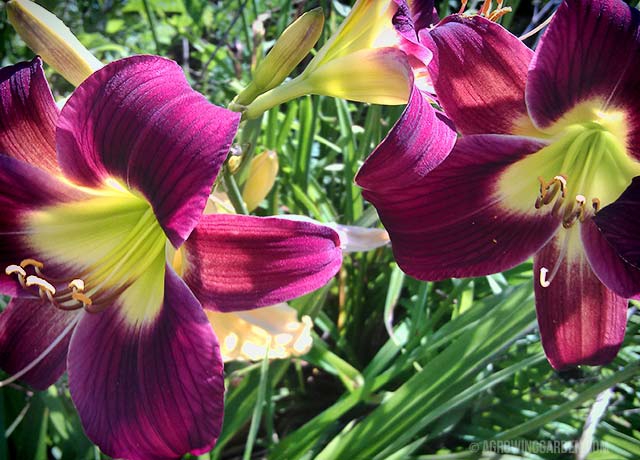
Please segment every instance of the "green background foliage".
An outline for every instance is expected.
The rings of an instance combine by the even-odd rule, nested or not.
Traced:
[[[327,287],[291,303],[301,312],[314,317],[315,343],[310,353],[300,358],[258,363],[231,363],[225,366],[227,392],[224,428],[216,448],[200,459],[464,459],[497,458],[499,452],[510,458],[547,459],[571,458],[574,442],[580,439],[596,397],[611,387],[610,400],[595,432],[592,459],[640,458],[639,380],[640,318],[632,304],[625,344],[614,362],[603,368],[586,367],[566,373],[554,372],[543,356],[537,332],[532,287],[531,261],[504,273],[480,278],[427,283],[406,277],[395,264],[389,247],[345,256],[343,269]],[[226,105],[250,79],[251,70],[293,18],[314,7],[321,5],[327,18],[322,44],[349,11],[349,5],[337,1],[249,0],[131,0],[43,1],[42,5],[55,12],[103,63],[139,53],[161,54],[179,62],[193,86],[218,105]],[[276,150],[281,168],[276,186],[256,213],[264,215],[288,213],[304,214],[321,221],[370,226],[379,225],[375,212],[352,181],[360,164],[393,125],[403,108],[374,106],[309,95],[272,110],[246,126],[237,144],[250,146],[249,151]],[[36,393],[15,383],[0,392],[0,459],[106,459],[84,435],[64,378],[46,392]],[[514,12],[501,19],[517,35],[544,21],[554,8],[553,1],[508,1]],[[33,57],[6,21],[6,13],[0,5],[0,61],[3,66]],[[50,68],[46,70],[56,98],[66,97],[73,88]],[[441,15],[458,10],[458,3],[437,3]],[[526,42],[535,46],[536,36]]]

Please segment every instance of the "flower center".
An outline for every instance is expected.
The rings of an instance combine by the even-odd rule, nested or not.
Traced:
[[[531,218],[540,213],[551,214],[559,219],[565,231],[558,243],[560,251],[552,268],[541,267],[539,283],[544,287],[549,286],[565,257],[572,258],[583,251],[579,228],[574,225],[586,221],[602,208],[615,201],[629,185],[634,177],[640,176],[640,163],[630,156],[626,147],[629,129],[623,111],[602,110],[606,105],[603,101],[593,100],[578,105],[549,128],[532,130],[528,135],[548,140],[549,144],[540,150],[523,158],[505,169],[496,186],[496,193],[501,196],[502,205],[509,211]]]
[[[70,310],[81,308],[93,313],[104,310],[123,294],[131,298],[130,306],[139,302],[143,311],[154,292],[164,293],[158,286],[164,286],[164,269],[166,237],[147,201],[123,188],[110,188],[98,192],[87,200],[56,205],[30,213],[26,218],[26,245],[39,257],[23,260],[20,264],[8,266],[5,273],[17,276],[23,288],[32,291],[58,308]],[[134,320],[147,315],[145,311],[126,312]]]
[[[536,136],[548,140],[549,144],[540,150],[523,158],[505,170],[497,185],[497,192],[504,197],[504,205],[513,211],[528,215],[550,211],[561,219],[563,227],[568,229],[578,222],[583,222],[599,210],[616,200],[636,176],[640,175],[640,163],[629,155],[626,148],[628,129],[624,112],[602,110],[603,102],[594,100],[578,105],[555,124],[543,130],[536,130]]]
[[[599,120],[582,123],[571,124],[564,129],[558,139],[532,156],[537,164],[539,190],[534,204],[536,209],[552,205],[554,214],[561,216],[563,228],[569,228],[577,222],[582,222],[600,209],[616,200],[635,176],[640,175],[640,164],[632,159],[627,153],[623,142]]]

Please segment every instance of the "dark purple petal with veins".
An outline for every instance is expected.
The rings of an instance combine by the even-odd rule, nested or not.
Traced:
[[[55,148],[55,125],[59,112],[47,83],[42,67],[42,61],[38,57],[30,62],[24,62],[0,69],[0,153],[28,162],[45,170],[52,172],[58,171]]]
[[[15,277],[10,277],[5,274],[5,267],[14,264],[18,264],[25,258],[39,258],[39,254],[34,253],[29,247],[28,237],[22,217],[25,213],[49,205],[82,198],[84,194],[59,180],[57,176],[50,174],[35,166],[11,157],[0,154],[0,221],[0,293],[13,296],[20,294],[20,288]],[[49,271],[52,276],[56,273]]]
[[[559,226],[559,219],[553,216],[550,205],[536,211],[534,207],[537,192],[534,178],[530,206],[523,208],[519,202],[514,209],[512,197],[499,188],[501,178],[509,167],[542,147],[542,143],[514,136],[492,135],[461,137],[445,161],[422,179],[406,187],[380,191],[365,190],[362,195],[377,208],[382,222],[389,233],[395,257],[402,270],[420,280],[439,280],[451,277],[466,277],[486,275],[510,268],[530,257],[550,239]],[[508,184],[508,189],[515,194],[522,195],[522,189],[532,184],[523,183]]]
[[[577,104],[589,101],[596,100],[602,110],[623,110],[627,118],[629,134],[626,145],[636,159],[640,159],[640,64],[640,12],[619,0],[569,0],[562,3],[538,46],[530,67],[526,91],[527,106],[534,122],[542,128],[551,125]]]
[[[157,218],[174,246],[179,246],[188,236],[199,220],[215,178],[227,154],[239,122],[239,115],[211,104],[201,95],[191,89],[181,69],[175,62],[155,56],[136,56],[111,63],[91,76],[76,90],[63,109],[58,123],[57,142],[59,161],[64,172],[70,179],[86,186],[99,187],[110,177],[120,179],[129,187],[142,193],[152,205]]]
[[[624,261],[608,242],[604,238],[602,234],[591,219],[583,223],[581,227],[582,233],[582,239],[588,259],[591,265],[592,269],[601,281],[610,289],[618,295],[625,298],[640,298],[640,269]]]
[[[27,367],[42,355],[42,359],[18,380],[25,382],[37,390],[43,390],[57,381],[65,370],[67,352],[73,326],[77,319],[78,312],[70,312],[57,309],[47,301],[43,301],[38,298],[14,298],[0,315],[0,368],[10,374],[16,374]]]
[[[186,254],[184,279],[205,308],[220,311],[236,311],[271,305],[294,298],[321,287],[331,279],[341,266],[342,253],[338,234],[330,228],[304,221],[236,215],[212,214],[204,216],[185,245]]]
[[[415,29],[419,31],[423,29],[426,29],[437,23],[439,20],[437,11],[434,5],[434,0],[408,0]]]
[[[438,17],[433,0],[393,0],[397,6],[397,10],[393,17],[392,21],[395,29],[404,36],[412,41],[417,42],[419,31],[431,27],[434,23],[438,22]]]
[[[631,184],[616,201],[602,209],[594,216],[593,220],[607,241],[624,260],[636,268],[640,268],[640,177],[635,177]]]
[[[77,408],[88,437],[110,456],[132,460],[168,459],[179,458],[190,452],[198,455],[211,449],[217,440],[222,423],[224,386],[222,362],[216,337],[199,303],[181,279],[168,266],[166,270],[164,304],[157,318],[136,325],[128,321],[120,305],[116,304],[101,313],[85,315],[77,327],[70,344],[68,363],[69,382],[72,398]]]
[[[470,18],[459,15],[451,15],[430,32],[433,59],[429,67],[439,102],[462,134],[514,133],[519,125],[528,119],[524,93],[528,66],[533,54],[524,44],[500,25],[479,16]]]
[[[574,250],[566,249],[564,255],[562,249],[566,230],[562,230],[555,239],[544,247],[534,258],[534,270],[537,275],[543,267],[553,272],[555,266],[559,263],[557,272],[547,287],[543,287],[537,279],[535,283],[536,309],[543,347],[550,363],[556,369],[563,369],[583,364],[592,365],[603,365],[609,363],[616,355],[624,338],[626,323],[627,300],[617,295],[603,284],[593,272],[579,241],[571,245]],[[579,230],[573,227],[574,238],[580,239]]]
[[[403,114],[387,136],[367,159],[360,169],[355,180],[360,187],[377,192],[405,187],[418,181],[442,162],[452,149],[456,139],[456,134],[449,121],[441,114],[434,110],[425,96],[414,85],[410,100]]]

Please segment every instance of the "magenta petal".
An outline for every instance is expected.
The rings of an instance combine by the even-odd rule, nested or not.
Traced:
[[[116,177],[128,186],[141,192],[153,206],[156,216],[174,246],[179,246],[188,236],[199,219],[219,169],[225,159],[239,123],[239,114],[212,105],[201,95],[191,89],[181,69],[175,62],[155,56],[136,56],[111,63],[85,80],[65,105],[58,122],[57,141],[60,165],[67,176],[78,183],[89,186],[101,186],[108,177]]]
[[[541,144],[530,139],[499,135],[461,137],[445,161],[420,181],[403,189],[363,192],[364,197],[374,204],[386,229],[389,233],[395,258],[405,272],[421,280],[437,280],[453,277],[465,277],[486,275],[510,268],[530,257],[552,237],[559,225],[559,219],[553,216],[550,209],[534,210],[536,191],[532,190],[530,212],[513,210],[509,207],[508,198],[496,189],[501,176],[510,165],[541,148]]]
[[[420,43],[419,34],[420,30],[431,25],[433,18],[434,7],[432,1],[422,2],[413,2],[405,0],[394,0],[397,6],[397,10],[392,19],[393,26],[403,39],[399,43],[399,48],[407,54],[411,65],[414,69],[423,68],[428,65],[432,57],[432,53],[424,44]],[[430,8],[428,4],[432,4]]]
[[[415,29],[419,31],[430,27],[439,21],[438,14],[433,0],[408,0]]]
[[[581,251],[576,254],[567,254],[560,265],[556,274],[548,287],[542,287],[539,282],[535,281],[536,309],[543,347],[550,363],[557,370],[582,364],[593,365],[603,365],[609,363],[616,355],[624,338],[626,322],[627,300],[611,291],[595,276],[584,253]],[[536,274],[544,267],[552,270],[556,263],[561,252],[559,239],[564,236],[562,231],[556,238],[542,249],[534,258],[534,269]]]
[[[163,308],[156,319],[143,325],[131,324],[123,315],[120,305],[115,305],[98,314],[87,314],[80,322],[72,338],[69,351],[68,366],[70,391],[88,437],[110,456],[135,460],[178,458],[189,452],[197,454],[210,450],[217,440],[222,423],[224,386],[222,362],[216,337],[198,301],[171,269],[167,268],[165,279],[165,296]]]
[[[58,170],[55,147],[55,125],[59,112],[47,83],[42,67],[42,61],[38,57],[30,62],[25,62],[0,69],[0,152],[30,163],[51,172]]]
[[[37,257],[28,247],[28,236],[25,232],[22,216],[27,212],[45,206],[74,199],[79,199],[84,196],[80,191],[69,186],[60,181],[57,177],[37,167],[14,158],[0,154],[0,220],[0,293],[14,296],[18,294],[18,285],[15,279],[7,276],[4,270],[6,266],[13,264],[19,264],[22,259]]]
[[[604,108],[625,109],[630,123],[630,138],[627,143],[636,158],[640,158],[640,74],[640,12],[619,0],[594,0],[588,1],[571,0],[563,2],[540,42],[530,68],[526,92],[527,105],[534,123],[542,127],[549,126],[577,104],[597,98]]]
[[[603,208],[594,216],[593,220],[606,240],[623,259],[636,268],[640,268],[640,212],[640,177],[636,177],[622,195],[613,203]]]
[[[591,219],[582,224],[581,229],[582,239],[588,259],[591,265],[592,269],[601,281],[610,289],[618,295],[624,298],[640,298],[640,269],[637,268],[624,261],[605,239]]]
[[[265,218],[237,215],[212,214],[204,216],[186,243],[186,265],[184,279],[205,308],[220,311],[233,311],[271,305],[297,297],[323,286],[336,274],[342,262],[342,253],[338,234],[330,228],[304,221],[297,221],[281,218]]]
[[[474,134],[493,133],[502,134],[515,132],[518,122],[528,118],[525,102],[525,87],[528,66],[533,53],[523,43],[501,26],[479,16],[469,18],[454,14],[442,21],[430,34],[434,56],[429,67],[439,101],[460,132],[464,134]]]
[[[77,312],[68,312],[57,309],[50,304],[39,299],[20,299],[14,298],[0,315],[0,368],[12,375],[17,373],[29,365],[52,345],[51,349],[41,361],[19,379],[25,382],[37,390],[44,390],[58,379],[65,370],[67,351],[71,335],[71,330],[64,332],[77,318]],[[59,337],[59,342],[54,344]]]
[[[442,162],[450,152],[456,140],[456,134],[449,121],[441,114],[434,110],[425,96],[414,85],[410,100],[403,114],[384,140],[376,148],[361,167],[355,180],[360,187],[378,192],[407,186],[418,181]]]

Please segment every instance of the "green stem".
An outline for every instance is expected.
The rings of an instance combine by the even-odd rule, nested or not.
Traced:
[[[149,24],[151,31],[155,47],[156,54],[159,52],[159,41],[156,30],[155,26],[155,22],[150,8],[147,0],[143,0],[143,4],[145,11]]]
[[[242,214],[246,215],[249,214],[237,184],[234,178],[227,167],[224,167],[223,176],[224,181],[227,191],[228,196],[237,214]]]
[[[311,91],[307,83],[306,79],[301,79],[302,75],[266,92],[255,98],[246,108],[243,114],[245,119],[252,119],[256,118],[273,107],[289,101],[307,94],[311,94]]]
[[[268,368],[269,360],[268,356],[269,348],[268,346],[260,368],[260,380],[259,382],[257,398],[253,413],[243,456],[243,460],[251,460],[253,448],[256,440],[264,406],[266,401],[266,397],[268,380]]]

